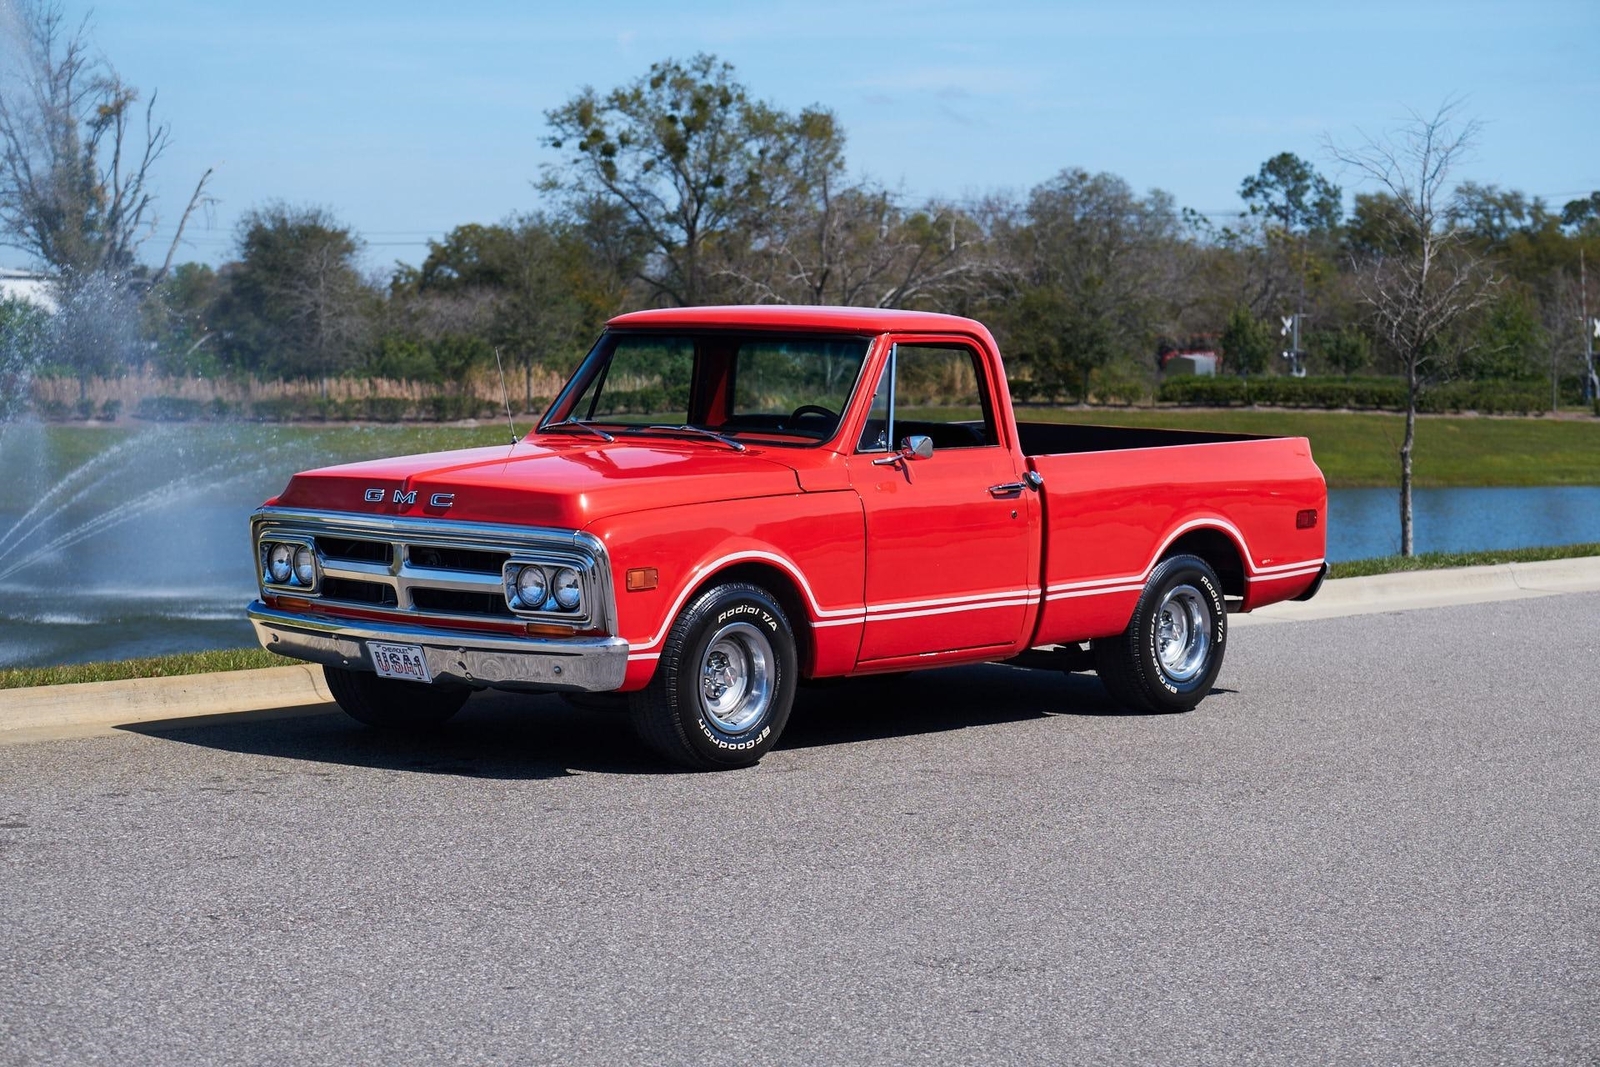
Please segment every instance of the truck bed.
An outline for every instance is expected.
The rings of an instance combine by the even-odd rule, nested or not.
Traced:
[[[1172,446],[1273,439],[1257,435],[1170,429],[1054,423],[1035,423],[1017,422],[1019,442],[1024,454],[1028,457],[1152,448]]]
[[[1180,430],[1018,423],[1019,436],[1029,467],[1042,475],[1044,602],[1033,644],[1075,641],[1118,633],[1125,627],[1149,573],[1160,557],[1176,549],[1237,562],[1215,567],[1227,594],[1241,609],[1298,595],[1316,579],[1325,551],[1325,485],[1305,439]],[[1312,508],[1319,512],[1314,526],[1300,526],[1298,513]]]

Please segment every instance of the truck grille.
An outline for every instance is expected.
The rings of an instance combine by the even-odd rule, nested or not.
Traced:
[[[263,509],[251,521],[258,555],[262,545],[278,539],[312,544],[318,562],[318,584],[307,599],[327,604],[415,613],[419,618],[502,622],[520,619],[559,622],[585,629],[609,625],[611,618],[610,574],[603,549],[596,539],[572,532],[463,522],[333,515],[309,512]],[[507,603],[503,583],[506,564],[515,562],[574,568],[582,576],[583,602],[579,612],[514,612]],[[263,574],[262,590],[306,597],[306,590],[276,586]]]
[[[322,599],[334,600],[360,604],[393,607],[398,606],[398,598],[395,589],[380,583],[325,576],[321,587]]]
[[[342,562],[375,563],[387,566],[393,561],[393,545],[387,542],[382,542],[332,537],[321,537],[318,541],[318,546],[325,559]]]

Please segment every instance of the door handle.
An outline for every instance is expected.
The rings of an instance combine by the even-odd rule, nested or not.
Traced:
[[[1044,479],[1038,472],[1029,470],[1024,476],[1023,480],[1015,482],[1003,483],[989,487],[988,492],[993,496],[997,497],[1014,495],[1030,489],[1038,493],[1042,487]]]

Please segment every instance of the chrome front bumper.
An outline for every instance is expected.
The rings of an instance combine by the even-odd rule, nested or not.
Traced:
[[[420,646],[434,681],[506,689],[536,691],[603,692],[621,687],[628,663],[628,642],[616,637],[536,638],[481,635],[399,623],[374,623],[309,617],[275,609],[255,600],[247,612],[262,647],[285,656],[336,667],[371,671],[375,670],[365,643],[370,640]]]

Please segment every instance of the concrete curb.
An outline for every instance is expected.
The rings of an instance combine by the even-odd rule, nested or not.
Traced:
[[[1408,572],[1327,581],[1315,599],[1302,603],[1288,602],[1271,605],[1254,612],[1232,617],[1235,627],[1312,620],[1593,591],[1600,591],[1600,556],[1569,559]]]
[[[313,707],[333,701],[320,669],[304,663],[275,668],[173,677],[0,690],[0,742],[42,739],[149,721],[246,712]],[[1583,558],[1402,573],[1329,581],[1311,602],[1276,604],[1230,620],[1234,626],[1255,626],[1600,590],[1600,557]]]
[[[304,663],[282,667],[169,677],[0,690],[0,738],[15,731],[103,725],[121,725],[162,719],[297,707],[332,702],[320,669]]]

